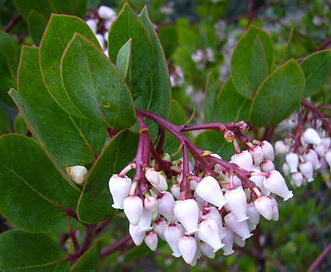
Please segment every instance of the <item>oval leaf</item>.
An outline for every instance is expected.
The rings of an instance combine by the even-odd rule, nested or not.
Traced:
[[[70,265],[70,261],[65,261],[66,255],[65,253],[55,241],[46,235],[41,233],[27,233],[20,230],[12,230],[4,233],[0,236],[0,268],[2,272],[11,271],[38,271],[42,272],[47,271],[51,272],[54,271],[69,271]]]
[[[132,98],[123,78],[119,71],[99,49],[92,44],[85,38],[76,33],[73,38],[69,43],[64,53],[61,63],[61,74],[67,95],[79,110],[86,116],[92,120],[102,124],[106,124],[115,129],[121,129],[129,127],[133,125],[135,121],[135,112]]]
[[[290,60],[273,72],[259,88],[253,101],[250,111],[250,120],[253,126],[259,127],[266,126],[272,126],[277,124],[289,116],[299,105],[300,101],[303,97],[305,80],[303,72],[299,65],[294,60]]]
[[[25,230],[33,232],[42,232],[50,229],[65,216],[64,208],[68,208],[75,209],[78,198],[78,191],[72,188],[57,171],[36,141],[20,135],[11,134],[0,137],[0,211],[11,223]]]

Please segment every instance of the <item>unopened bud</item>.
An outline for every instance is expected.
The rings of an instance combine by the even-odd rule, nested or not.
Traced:
[[[76,184],[81,185],[82,185],[86,177],[88,170],[83,166],[76,165],[78,166],[67,167],[65,170],[65,171],[67,174]]]

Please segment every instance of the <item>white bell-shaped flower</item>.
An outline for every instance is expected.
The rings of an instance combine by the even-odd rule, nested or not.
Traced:
[[[248,203],[247,204],[246,211],[249,218],[247,219],[251,222],[256,225],[259,224],[260,220],[260,214],[256,208],[255,204],[252,202]]]
[[[259,165],[261,164],[264,159],[264,156],[261,146],[255,146],[248,151],[251,153],[253,160],[254,165],[258,166]]]
[[[92,19],[88,19],[86,22],[86,24],[90,27],[94,34],[95,33],[97,32],[97,24],[96,20]]]
[[[251,153],[247,150],[245,150],[240,153],[236,154],[232,156],[230,162],[235,164],[240,167],[244,169],[249,170],[253,168],[253,159]]]
[[[189,236],[185,235],[181,237],[178,242],[178,247],[181,254],[184,260],[187,264],[193,265],[196,263],[196,259],[197,253],[198,248],[196,240],[193,236]]]
[[[278,221],[279,219],[279,215],[278,204],[277,202],[273,197],[272,200],[273,206],[272,204],[273,210],[273,215],[272,220],[274,221]]]
[[[225,236],[222,240],[224,244],[224,247],[222,248],[223,252],[223,255],[227,256],[233,254],[234,252],[233,247],[234,241],[234,237],[235,235],[233,231],[229,228],[225,226],[223,229]]]
[[[262,216],[268,220],[271,220],[273,217],[273,209],[272,205],[273,205],[272,201],[272,197],[268,196],[259,196],[254,202],[255,206],[257,210]]]
[[[71,179],[73,181],[77,184],[80,185],[82,185],[84,182],[88,172],[86,168],[86,167],[78,165],[70,167],[68,167],[64,170]]]
[[[159,184],[160,182],[159,177],[159,173],[153,168],[149,168],[145,170],[145,176],[148,182],[149,182],[154,186]]]
[[[259,190],[260,188],[262,194],[264,195],[268,195],[271,193],[264,187],[263,182],[265,177],[264,176],[261,172],[257,171],[255,173],[257,174],[250,175],[252,176],[248,178],[255,183],[258,188],[259,186]],[[259,174],[260,173],[262,174]]]
[[[125,198],[123,202],[124,212],[130,223],[130,224],[135,225],[137,225],[143,213],[143,203],[141,198],[137,196],[130,196],[126,198]]]
[[[179,200],[175,202],[174,209],[174,214],[178,221],[182,224],[186,231],[186,234],[190,234],[194,233],[199,230],[198,229],[198,223],[200,211],[197,202],[193,199],[188,199],[184,200]]]
[[[313,165],[310,161],[306,161],[299,164],[299,169],[300,171],[307,180],[308,182],[312,182],[314,179],[314,170]]]
[[[178,200],[180,199],[180,184],[178,183],[176,183],[172,185],[170,189],[171,193],[177,201]]]
[[[289,190],[283,177],[277,170],[274,170],[269,173],[269,176],[265,178],[263,183],[266,189],[270,191],[270,192],[278,195],[284,198],[284,202],[292,197],[293,197],[293,192]]]
[[[246,242],[246,241],[242,239],[239,235],[235,234],[234,235],[234,243],[238,246],[242,248],[245,246]]]
[[[298,171],[298,169],[299,159],[298,154],[294,153],[295,152],[291,152],[287,154],[285,158],[286,162],[288,165],[290,169],[290,173],[294,173]]]
[[[303,153],[303,157],[306,161],[310,161],[312,163],[314,170],[316,170],[320,168],[321,167],[318,156],[315,150],[311,149],[309,149],[304,155]]]
[[[331,169],[331,150],[329,150],[325,152],[325,159]]]
[[[165,240],[173,251],[173,253],[172,255],[176,257],[180,257],[181,255],[181,253],[178,246],[178,242],[180,238],[184,236],[184,231],[185,233],[184,227],[180,224],[177,224],[173,225],[167,225],[164,230],[164,236]]]
[[[144,240],[146,232],[141,230],[140,229],[138,225],[134,225],[130,224],[129,227],[129,233],[133,241],[137,246],[141,245]]]
[[[307,128],[303,134],[302,133],[302,137],[305,143],[317,145],[321,143],[322,141],[322,140],[316,130],[312,128]]]
[[[224,246],[224,245],[221,240],[219,227],[215,220],[211,219],[212,218],[208,218],[200,222],[199,226],[199,230],[197,233],[198,238],[209,245],[214,249],[214,252],[216,252]]]
[[[242,186],[240,186],[236,188],[231,190],[227,190],[224,195],[227,202],[226,207],[229,210],[236,216],[238,222],[244,221],[248,219],[248,217],[246,213],[246,208],[247,200],[246,195],[244,191]]]
[[[290,167],[289,166],[285,161],[282,166],[283,173],[288,176],[289,174],[290,176]],[[294,173],[296,173],[295,171]]]
[[[269,160],[274,161],[275,157],[275,152],[273,147],[272,144],[265,140],[264,139],[261,143],[261,147],[264,155],[264,159],[267,160]]]
[[[144,241],[147,246],[153,251],[155,251],[157,247],[158,243],[158,238],[157,234],[153,231],[151,231],[147,233],[146,234],[144,238]]]
[[[296,172],[291,175],[291,185],[294,187],[299,187],[303,184],[304,180],[304,178],[301,172]]]
[[[245,221],[238,222],[236,216],[231,212],[224,217],[224,220],[226,224],[233,232],[237,234],[244,240],[252,236],[252,234],[250,233],[247,220]]]
[[[131,184],[131,179],[125,176],[122,177],[118,175],[114,175],[110,178],[109,183],[109,189],[112,196],[113,202],[112,207],[116,209],[123,209],[123,200],[129,196],[132,183]]]
[[[155,223],[154,221],[153,227],[153,231],[163,240],[165,240],[164,235],[164,230],[168,224],[167,223],[164,218],[159,218]]]
[[[204,200],[216,206],[220,209],[225,205],[226,201],[223,194],[220,186],[218,182],[214,177],[210,176],[205,176],[207,177],[202,178],[198,185],[197,185],[195,193]]]
[[[216,254],[214,251],[214,249],[206,243],[201,241],[199,243],[199,248],[203,255],[204,255],[210,259],[214,259]]]
[[[275,150],[276,154],[280,155],[284,155],[288,153],[290,150],[290,146],[285,143],[284,141],[280,140],[278,141],[276,141],[275,146]]]
[[[169,222],[170,221],[173,219],[174,213],[174,205],[175,201],[173,195],[170,193],[166,191],[165,191],[159,199],[158,197],[158,210],[159,214],[166,218]]]
[[[163,175],[159,173],[159,184],[155,186],[154,186],[157,190],[161,192],[164,191],[168,190],[168,184],[166,179]]]

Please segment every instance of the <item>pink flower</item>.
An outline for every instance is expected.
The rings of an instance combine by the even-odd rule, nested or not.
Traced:
[[[226,224],[233,232],[237,234],[244,240],[252,236],[252,234],[250,233],[247,220],[245,221],[238,222],[236,216],[231,212],[230,211],[224,218]]]
[[[189,236],[185,235],[180,238],[178,242],[178,247],[181,254],[183,258],[186,263],[191,265],[195,265],[197,260],[196,255],[197,257],[197,249],[198,249],[196,240],[193,236]]]
[[[202,241],[206,243],[214,249],[214,252],[216,252],[224,246],[224,245],[221,240],[220,233],[220,231],[217,223],[213,219],[209,218],[208,218],[199,223],[199,230],[197,233],[198,238]]]
[[[247,200],[246,195],[242,187],[243,186],[240,186],[236,188],[231,190],[227,190],[225,193],[225,198],[227,202],[226,207],[228,209],[236,216],[238,222],[240,222],[248,219],[248,217],[246,214],[246,206]]]
[[[112,207],[116,209],[123,209],[123,203],[124,199],[128,197],[130,193],[131,185],[131,179],[125,176],[122,177],[118,175],[114,175],[110,178],[109,183],[109,189],[113,199],[113,203]]]
[[[174,213],[179,222],[182,224],[186,231],[186,234],[190,234],[194,233],[199,230],[198,229],[198,224],[199,216],[200,212],[196,201],[193,199],[188,199],[184,200],[179,200],[175,202],[174,209]]]
[[[164,237],[166,241],[172,250],[173,252],[173,256],[178,257],[182,256],[178,246],[178,242],[180,238],[184,236],[184,229],[182,225],[178,224],[174,225],[167,225],[164,230]]]
[[[264,179],[264,181],[263,183],[266,189],[270,191],[270,192],[278,195],[284,198],[284,201],[288,200],[289,198],[293,197],[293,195],[292,191],[289,190],[283,177],[277,170],[272,170],[274,171],[271,171],[268,177]]]
[[[123,201],[124,212],[130,223],[130,224],[135,225],[137,225],[143,213],[143,203],[140,197],[136,196],[129,196]]]
[[[153,251],[155,251],[157,247],[158,243],[158,239],[157,234],[153,231],[148,232],[145,236],[144,239],[145,244]]]
[[[163,194],[158,200],[158,208],[159,214],[160,214],[165,217],[168,221],[171,221],[174,215],[174,205],[175,201],[173,195],[167,191],[163,193]]]

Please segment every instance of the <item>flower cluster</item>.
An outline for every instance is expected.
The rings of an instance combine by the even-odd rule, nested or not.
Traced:
[[[283,172],[288,176],[293,187],[299,187],[313,181],[317,173],[320,172],[328,185],[330,183],[329,178],[331,163],[331,140],[330,136],[331,128],[330,115],[319,112],[318,107],[311,104],[306,101],[302,101],[302,109],[295,119],[295,121],[286,121],[291,123],[291,130],[290,137],[283,140],[280,140],[275,143],[275,149],[276,153],[284,157]]]
[[[207,63],[211,63],[215,62],[215,60],[214,51],[209,47],[205,47],[207,48],[198,49],[191,57],[194,62],[195,63],[196,63],[198,68],[203,69],[206,67]]]
[[[234,143],[238,152],[232,156],[230,162],[223,160],[219,155],[200,150],[187,139],[183,132],[203,128],[198,126],[176,126],[156,115],[143,111],[137,111],[140,125],[140,138],[136,158],[119,173],[112,176],[109,181],[109,188],[113,201],[112,206],[116,209],[123,209],[129,223],[129,232],[135,244],[139,245],[144,242],[152,250],[156,250],[159,238],[163,240],[170,246],[174,257],[182,257],[187,264],[195,265],[199,257],[203,255],[213,259],[216,252],[222,249],[224,255],[232,255],[234,243],[243,248],[246,239],[252,236],[252,232],[260,221],[261,215],[268,220],[279,220],[278,205],[271,193],[278,195],[287,200],[293,196],[281,174],[275,170],[273,162],[275,156],[273,146],[267,141],[260,142],[244,137],[241,132],[246,125],[242,122],[228,125],[220,124],[205,125],[204,129],[217,129],[223,132],[226,140]],[[151,119],[174,135],[182,144],[183,158],[172,161],[167,153],[158,154],[162,151],[159,144],[155,149],[149,138],[148,131],[141,116]],[[237,135],[242,141],[246,150],[240,151],[237,142]],[[135,174],[132,179],[127,176],[128,171],[135,169]],[[188,152],[193,156],[193,164],[189,160]]]
[[[107,6],[101,5],[98,9],[93,11],[90,16],[90,17],[86,22],[95,34],[100,44],[100,45],[104,52],[104,54],[108,55],[107,47],[108,39],[108,32],[110,28],[111,24],[112,24],[116,17],[116,14],[114,10]]]

